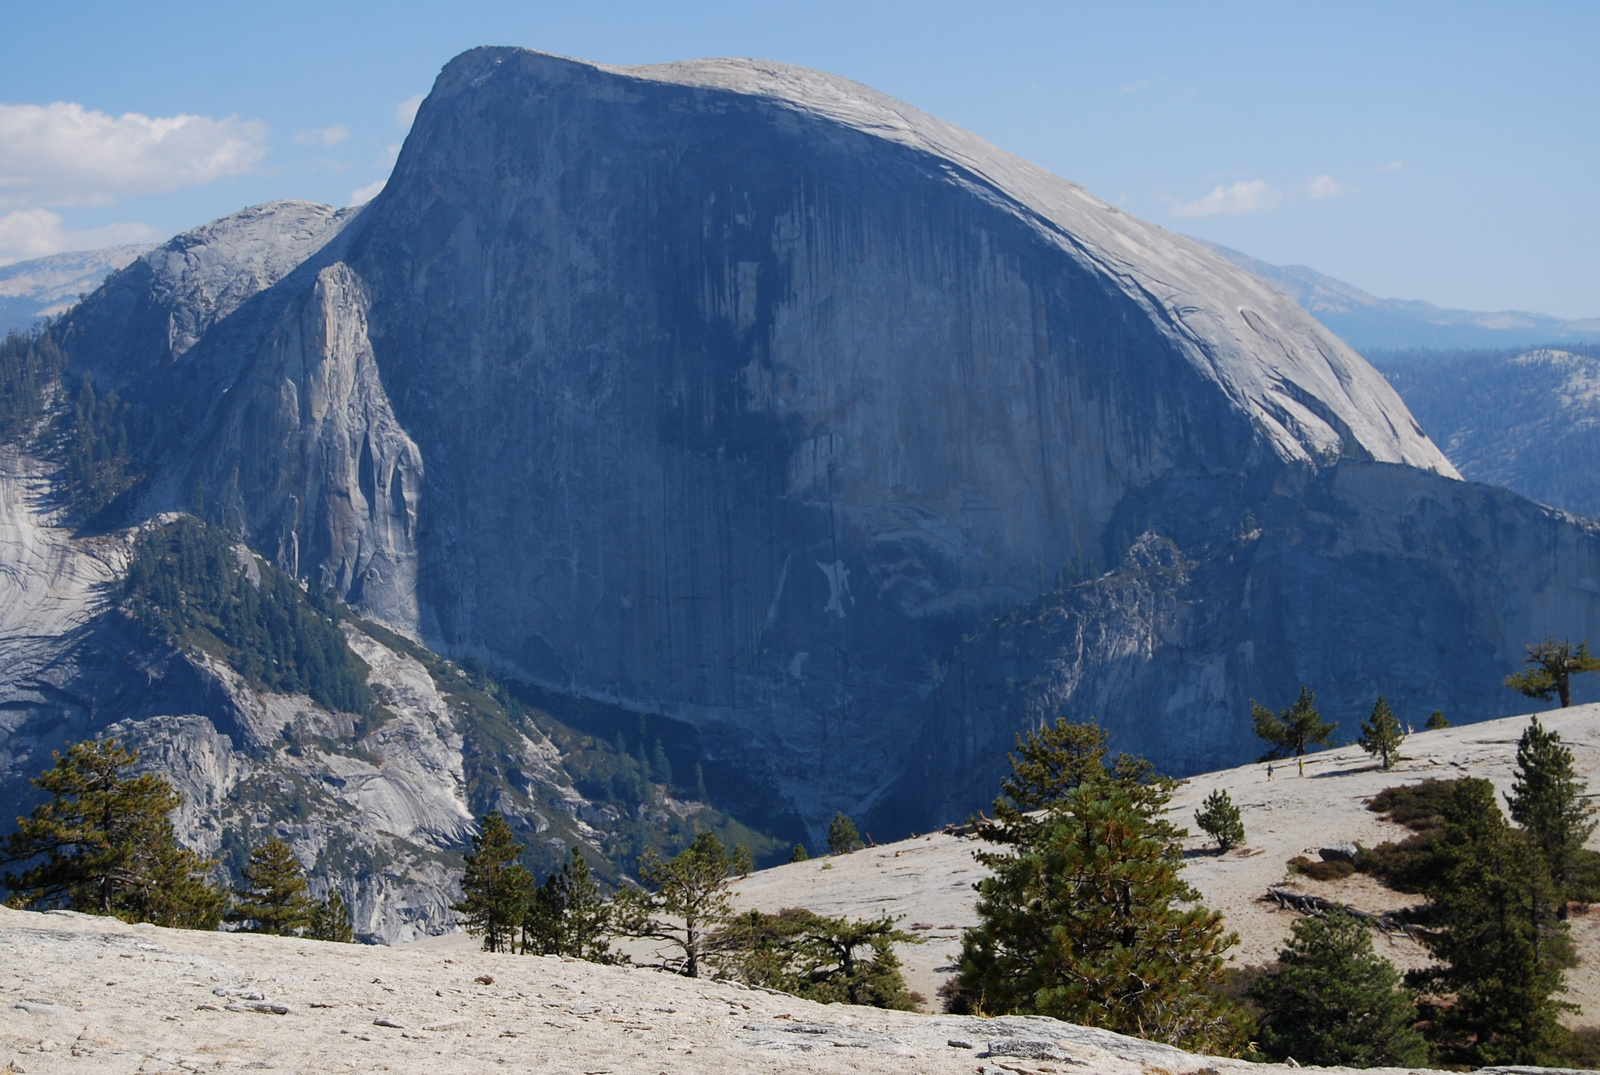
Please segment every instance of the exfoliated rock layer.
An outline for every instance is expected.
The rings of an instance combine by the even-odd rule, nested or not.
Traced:
[[[885,837],[964,814],[991,799],[1013,732],[1057,716],[1104,719],[1118,745],[1185,773],[1252,755],[1249,699],[1286,705],[1307,681],[1348,729],[1381,689],[1406,714],[1443,705],[1459,720],[1511,711],[1499,680],[1536,636],[1591,633],[1600,616],[1600,541],[1591,527],[1501,492],[1463,484],[1381,376],[1284,296],[1196,244],[1135,218],[971,135],[860,85],[813,71],[737,59],[615,69],[517,49],[474,49],[445,66],[381,195],[355,213],[278,202],[192,232],[122,272],[60,329],[76,364],[151,412],[160,458],[131,512],[186,508],[232,527],[280,566],[430,645],[558,693],[686,722],[710,758],[741,766],[818,835],[839,808]]]

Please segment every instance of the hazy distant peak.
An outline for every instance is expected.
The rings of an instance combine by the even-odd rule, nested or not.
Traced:
[[[152,249],[150,245],[126,245],[91,250],[66,252],[15,263],[0,268],[0,334],[13,330],[26,329],[42,318],[58,315],[85,294],[98,288],[108,275],[121,269]]]
[[[1362,289],[1302,265],[1275,265],[1218,244],[1196,239],[1203,246],[1279,289],[1356,349],[1513,347],[1552,342],[1600,342],[1600,318],[1567,320],[1540,313],[1514,310],[1489,312],[1441,308],[1425,301],[1375,297]]]

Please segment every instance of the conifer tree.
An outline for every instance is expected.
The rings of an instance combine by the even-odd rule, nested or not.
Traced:
[[[308,895],[308,887],[301,864],[287,843],[275,837],[251,851],[249,861],[241,870],[243,884],[235,888],[236,904],[227,917],[241,924],[244,931],[292,937],[311,925],[316,904]]]
[[[1015,845],[1008,853],[979,852],[977,857],[993,874],[978,884],[980,925],[965,932],[958,974],[946,991],[948,1010],[984,1014],[1039,1014],[1213,1053],[1242,1047],[1244,1015],[1212,991],[1223,974],[1222,952],[1238,939],[1223,929],[1220,915],[1197,905],[1198,894],[1178,877],[1183,854],[1174,830],[1159,817],[1167,798],[1158,788],[1141,796],[1132,788],[1105,778],[1079,784],[1049,808],[1043,823],[1001,842]]]
[[[603,897],[579,848],[573,847],[561,869],[553,872],[533,894],[523,926],[522,950],[528,953],[566,956],[599,963],[614,962],[607,940],[611,918],[611,906]]]
[[[309,939],[340,943],[354,943],[353,925],[350,912],[338,889],[330,887],[325,898],[315,903],[312,910],[311,920],[303,935]]]
[[[773,915],[753,910],[734,917],[717,932],[718,971],[752,985],[775,989],[822,1003],[846,1003],[904,1010],[914,1009],[913,997],[906,985],[894,947],[897,943],[922,943],[921,938],[898,929],[887,915],[870,921],[823,917],[805,909],[787,908]]]
[[[1302,758],[1311,745],[1328,745],[1338,723],[1323,722],[1314,704],[1314,692],[1302,685],[1299,699],[1291,707],[1276,713],[1252,700],[1252,718],[1254,734],[1268,742],[1272,748],[1257,760],[1263,762],[1291,757]]]
[[[864,844],[852,819],[841,812],[837,812],[830,825],[827,839],[830,854],[838,855],[845,854],[861,849]]]
[[[217,930],[225,917],[227,894],[212,878],[218,864],[178,845],[174,839],[151,850],[148,856],[149,869],[143,884],[130,893],[127,910],[118,915],[126,920],[147,922],[162,927],[204,930]]]
[[[1243,843],[1246,837],[1239,809],[1232,802],[1227,792],[1219,789],[1212,792],[1204,801],[1201,810],[1195,814],[1196,825],[1217,842],[1219,853],[1223,853]]]
[[[1527,646],[1523,664],[1527,667],[1525,671],[1506,676],[1504,685],[1532,698],[1548,701],[1553,696],[1558,698],[1562,709],[1571,705],[1570,676],[1600,670],[1600,658],[1591,655],[1585,638],[1574,648],[1569,639],[1558,642],[1550,635],[1542,642]]]
[[[1146,760],[1121,753],[1108,765],[1107,733],[1093,722],[1073,723],[1059,717],[1053,726],[1048,725],[1016,738],[1016,754],[1007,754],[1013,772],[1001,780],[1002,797],[993,804],[998,825],[990,828],[986,838],[1000,842],[1022,842],[1044,823],[1032,815],[1061,802],[1075,789],[1093,783],[1114,783],[1128,793],[1150,820],[1156,834],[1164,839],[1178,839],[1178,831],[1160,816],[1177,782],[1157,774]]]
[[[1435,709],[1430,715],[1425,725],[1425,730],[1442,730],[1450,727],[1450,723],[1441,710]]]
[[[6,842],[5,862],[25,867],[4,877],[16,905],[38,909],[61,908],[171,926],[214,930],[220,921],[224,896],[207,878],[216,865],[177,844],[169,814],[181,804],[181,797],[165,780],[152,774],[124,777],[123,772],[137,762],[137,753],[125,751],[113,740],[85,741],[70,745],[33,784],[52,797],[18,822],[18,829]]]
[[[1070,792],[1088,782],[1104,779],[1106,775],[1105,759],[1108,752],[1106,734],[1095,722],[1071,723],[1059,717],[1053,726],[1045,726],[1016,739],[1016,753],[1007,755],[1013,772],[1002,780],[1001,791],[1012,809],[1000,817],[1003,822],[1011,823],[1019,813],[1041,810],[1064,799]]]
[[[1421,1066],[1427,1062],[1426,1042],[1414,1027],[1417,1015],[1414,1002],[1399,987],[1401,977],[1392,965],[1374,953],[1370,934],[1365,924],[1336,908],[1322,917],[1303,917],[1293,923],[1291,943],[1278,955],[1279,970],[1254,982],[1249,995],[1263,1009],[1259,1029],[1260,1048],[1269,1058],[1279,1061],[1291,1059],[1303,1065],[1363,1067],[1386,1066]]]
[[[452,906],[469,934],[482,937],[483,950],[491,952],[510,951],[518,930],[526,919],[534,885],[531,874],[516,860],[523,849],[500,813],[493,810],[482,819],[479,833],[472,838],[472,851],[463,856],[466,867],[462,882],[463,899]]]
[[[797,843],[792,850],[789,862],[794,863],[803,862],[809,860],[809,853],[803,843]]]
[[[1405,737],[1398,722],[1384,696],[1380,694],[1375,705],[1371,718],[1361,724],[1361,736],[1357,743],[1370,755],[1379,758],[1382,769],[1386,771],[1392,768],[1393,763],[1399,759],[1399,751]]]
[[[750,871],[750,854],[741,846],[730,852],[712,832],[701,832],[691,845],[667,862],[652,848],[638,859],[638,876],[643,888],[621,890],[616,903],[616,933],[663,941],[682,953],[666,964],[687,977],[699,977],[707,957],[714,954],[718,946],[718,930],[733,914],[727,884],[729,877]]]
[[[651,763],[651,769],[653,777],[657,782],[670,787],[674,781],[673,770],[669,759],[659,737],[654,744]]]
[[[1535,841],[1510,827],[1496,802],[1491,783],[1477,778],[1464,778],[1456,784],[1444,813],[1444,834],[1439,845],[1437,879],[1429,886],[1433,930],[1423,935],[1424,942],[1441,966],[1410,974],[1410,980],[1444,999],[1434,1007],[1432,1035],[1447,1060],[1480,1066],[1546,1064],[1556,1057],[1567,1036],[1558,1018],[1574,1006],[1554,999],[1564,988],[1563,971],[1574,964],[1567,924],[1556,917],[1554,889]]]
[[[1586,798],[1587,784],[1576,776],[1572,751],[1563,744],[1559,733],[1546,731],[1535,716],[1519,740],[1513,789],[1507,799],[1511,817],[1522,826],[1540,851],[1561,904],[1573,895],[1586,870],[1582,867],[1595,857],[1584,846],[1596,827],[1595,811]]]

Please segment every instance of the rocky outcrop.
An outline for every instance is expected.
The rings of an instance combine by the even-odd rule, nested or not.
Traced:
[[[690,723],[711,757],[766,775],[815,828],[842,808],[892,831],[962,815],[992,795],[991,772],[1014,730],[1057,715],[1104,718],[1119,742],[1180,772],[1236,760],[1247,749],[1248,703],[1308,682],[1344,703],[1374,685],[1402,707],[1452,703],[1460,720],[1504,711],[1498,681],[1532,635],[1593,632],[1600,608],[1588,582],[1596,535],[1532,504],[1465,486],[1380,375],[1280,293],[1192,242],[1136,219],[980,139],[854,83],[811,71],[741,60],[613,69],[516,49],[477,49],[448,64],[421,110],[386,189],[352,219],[282,203],[213,226],[215,236],[294,234],[264,262],[246,242],[212,240],[213,277],[242,281],[232,313],[181,315],[153,254],[106,288],[62,329],[75,363],[169,417],[138,513],[185,506],[236,527],[273,560],[448,654],[476,656],[541,688]]]
[[[414,635],[418,624],[415,533],[424,475],[420,452],[393,415],[367,333],[370,300],[362,282],[344,263],[336,262],[318,272],[306,297],[285,310],[240,378],[230,387],[230,404],[191,457],[186,485],[191,490],[213,490],[213,510],[255,536],[254,544],[292,574],[302,576]]]
[[[553,744],[536,729],[455,701],[418,657],[346,624],[347,640],[367,667],[377,705],[365,719],[324,709],[304,695],[260,691],[215,657],[153,637],[114,605],[133,535],[77,537],[53,522],[49,469],[10,447],[0,455],[0,819],[24,814],[39,797],[27,781],[51,764],[51,752],[86,738],[112,737],[139,752],[141,765],[170,779],[184,799],[173,820],[181,841],[235,870],[267,834],[290,841],[318,892],[340,887],[361,937],[386,942],[446,931],[454,922],[449,906],[459,895],[460,857],[482,812],[498,808],[545,844],[530,854],[549,865],[577,844],[605,850],[609,836],[581,819],[599,814],[574,787]],[[492,741],[498,756],[486,766],[484,740]]]

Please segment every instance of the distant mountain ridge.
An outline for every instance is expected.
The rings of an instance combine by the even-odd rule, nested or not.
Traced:
[[[1539,313],[1520,311],[1484,312],[1441,308],[1423,301],[1378,298],[1361,289],[1302,265],[1275,265],[1217,244],[1196,240],[1208,249],[1278,288],[1355,349],[1433,349],[1530,347],[1538,344],[1600,342],[1600,318],[1566,320]]]
[[[11,330],[26,330],[44,318],[60,314],[85,295],[98,289],[107,276],[120,270],[155,247],[151,245],[125,245],[84,251],[67,252],[15,263],[0,268],[0,337]]]
[[[1600,518],[1600,376],[1600,346],[1573,345],[1571,350],[1440,351],[1435,353],[1373,352],[1372,361],[1399,391],[1417,420],[1468,480],[1502,486],[1537,501],[1591,518]]]

